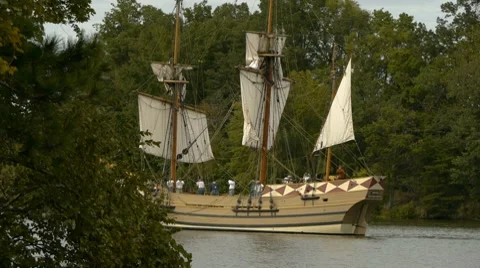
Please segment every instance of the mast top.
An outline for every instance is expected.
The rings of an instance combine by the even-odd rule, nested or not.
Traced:
[[[174,59],[173,63],[174,65],[178,64],[179,51],[180,33],[180,9],[182,0],[176,0],[176,17],[175,36],[174,55]]]
[[[272,22],[273,14],[273,0],[269,0],[269,9],[268,16],[267,33],[270,34],[271,34],[273,30]]]

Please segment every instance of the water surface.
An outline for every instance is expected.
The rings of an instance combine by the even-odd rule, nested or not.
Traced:
[[[309,267],[453,267],[458,268],[465,267],[480,268],[480,229],[436,227],[392,226],[370,226],[366,237],[275,234],[231,232],[192,231],[182,231],[174,235],[175,239],[191,253],[193,258],[192,267],[198,267]]]

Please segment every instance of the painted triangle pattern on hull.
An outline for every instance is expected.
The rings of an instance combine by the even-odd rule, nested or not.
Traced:
[[[379,177],[366,177],[360,178],[353,179],[313,183],[303,184],[277,184],[267,185],[262,193],[262,197],[276,197],[296,195],[322,194],[340,192],[350,192],[370,190],[383,190],[384,179]]]

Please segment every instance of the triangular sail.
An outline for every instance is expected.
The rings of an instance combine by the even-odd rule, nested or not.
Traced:
[[[348,64],[341,82],[332,104],[328,115],[314,149],[314,153],[319,150],[350,141],[355,139],[353,125],[351,99],[351,59]]]
[[[172,131],[171,126],[172,110],[172,106],[168,101],[164,101],[144,94],[139,94],[138,98],[140,125],[140,130],[152,133],[152,136],[148,136],[142,137],[142,142],[149,140],[160,142],[160,146],[155,146],[143,145],[143,149],[146,153],[168,159],[171,159],[171,135]],[[177,161],[187,163],[199,163],[208,161],[214,158],[211,148],[207,124],[206,115],[192,109],[181,107],[177,119],[178,132],[177,133],[177,147],[178,153],[182,155]]]
[[[246,67],[240,70],[241,93],[242,99],[242,106],[244,118],[244,133],[242,141],[242,145],[254,148],[261,148],[261,144],[263,132],[263,124],[265,115],[265,87],[267,82],[262,71],[264,67],[264,54],[280,56],[285,42],[285,36],[278,35],[271,39],[270,49],[267,48],[268,40],[266,33],[256,33],[250,32],[246,34]],[[276,56],[273,73],[273,82],[270,105],[270,111],[268,131],[268,142],[267,149],[271,148],[273,144],[290,89],[290,82],[283,78],[281,63],[280,58]]]

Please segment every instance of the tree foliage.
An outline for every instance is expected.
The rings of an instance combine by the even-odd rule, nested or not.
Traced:
[[[68,266],[156,266],[183,267],[189,264],[191,256],[172,239],[170,231],[163,228],[161,222],[168,222],[165,212],[147,196],[142,196],[139,191],[147,192],[146,183],[149,179],[138,173],[140,162],[135,128],[120,132],[129,123],[121,104],[109,85],[109,78],[104,76],[108,70],[103,49],[97,39],[88,40],[81,37],[60,51],[58,39],[49,39],[41,44],[28,43],[17,62],[18,70],[9,82],[1,85],[1,104],[2,110],[0,136],[3,145],[0,155],[0,211],[0,247],[4,249],[0,254],[1,267]]]
[[[22,43],[26,40],[33,37],[41,37],[43,33],[43,23],[68,23],[74,26],[78,32],[77,22],[86,22],[95,11],[90,7],[91,0],[77,0],[73,1],[67,0],[56,0],[48,1],[47,5],[43,1],[25,0],[20,1],[12,0],[4,0],[0,2],[0,79],[6,75],[12,75],[16,69],[16,65],[14,62],[19,53],[22,53]]]

